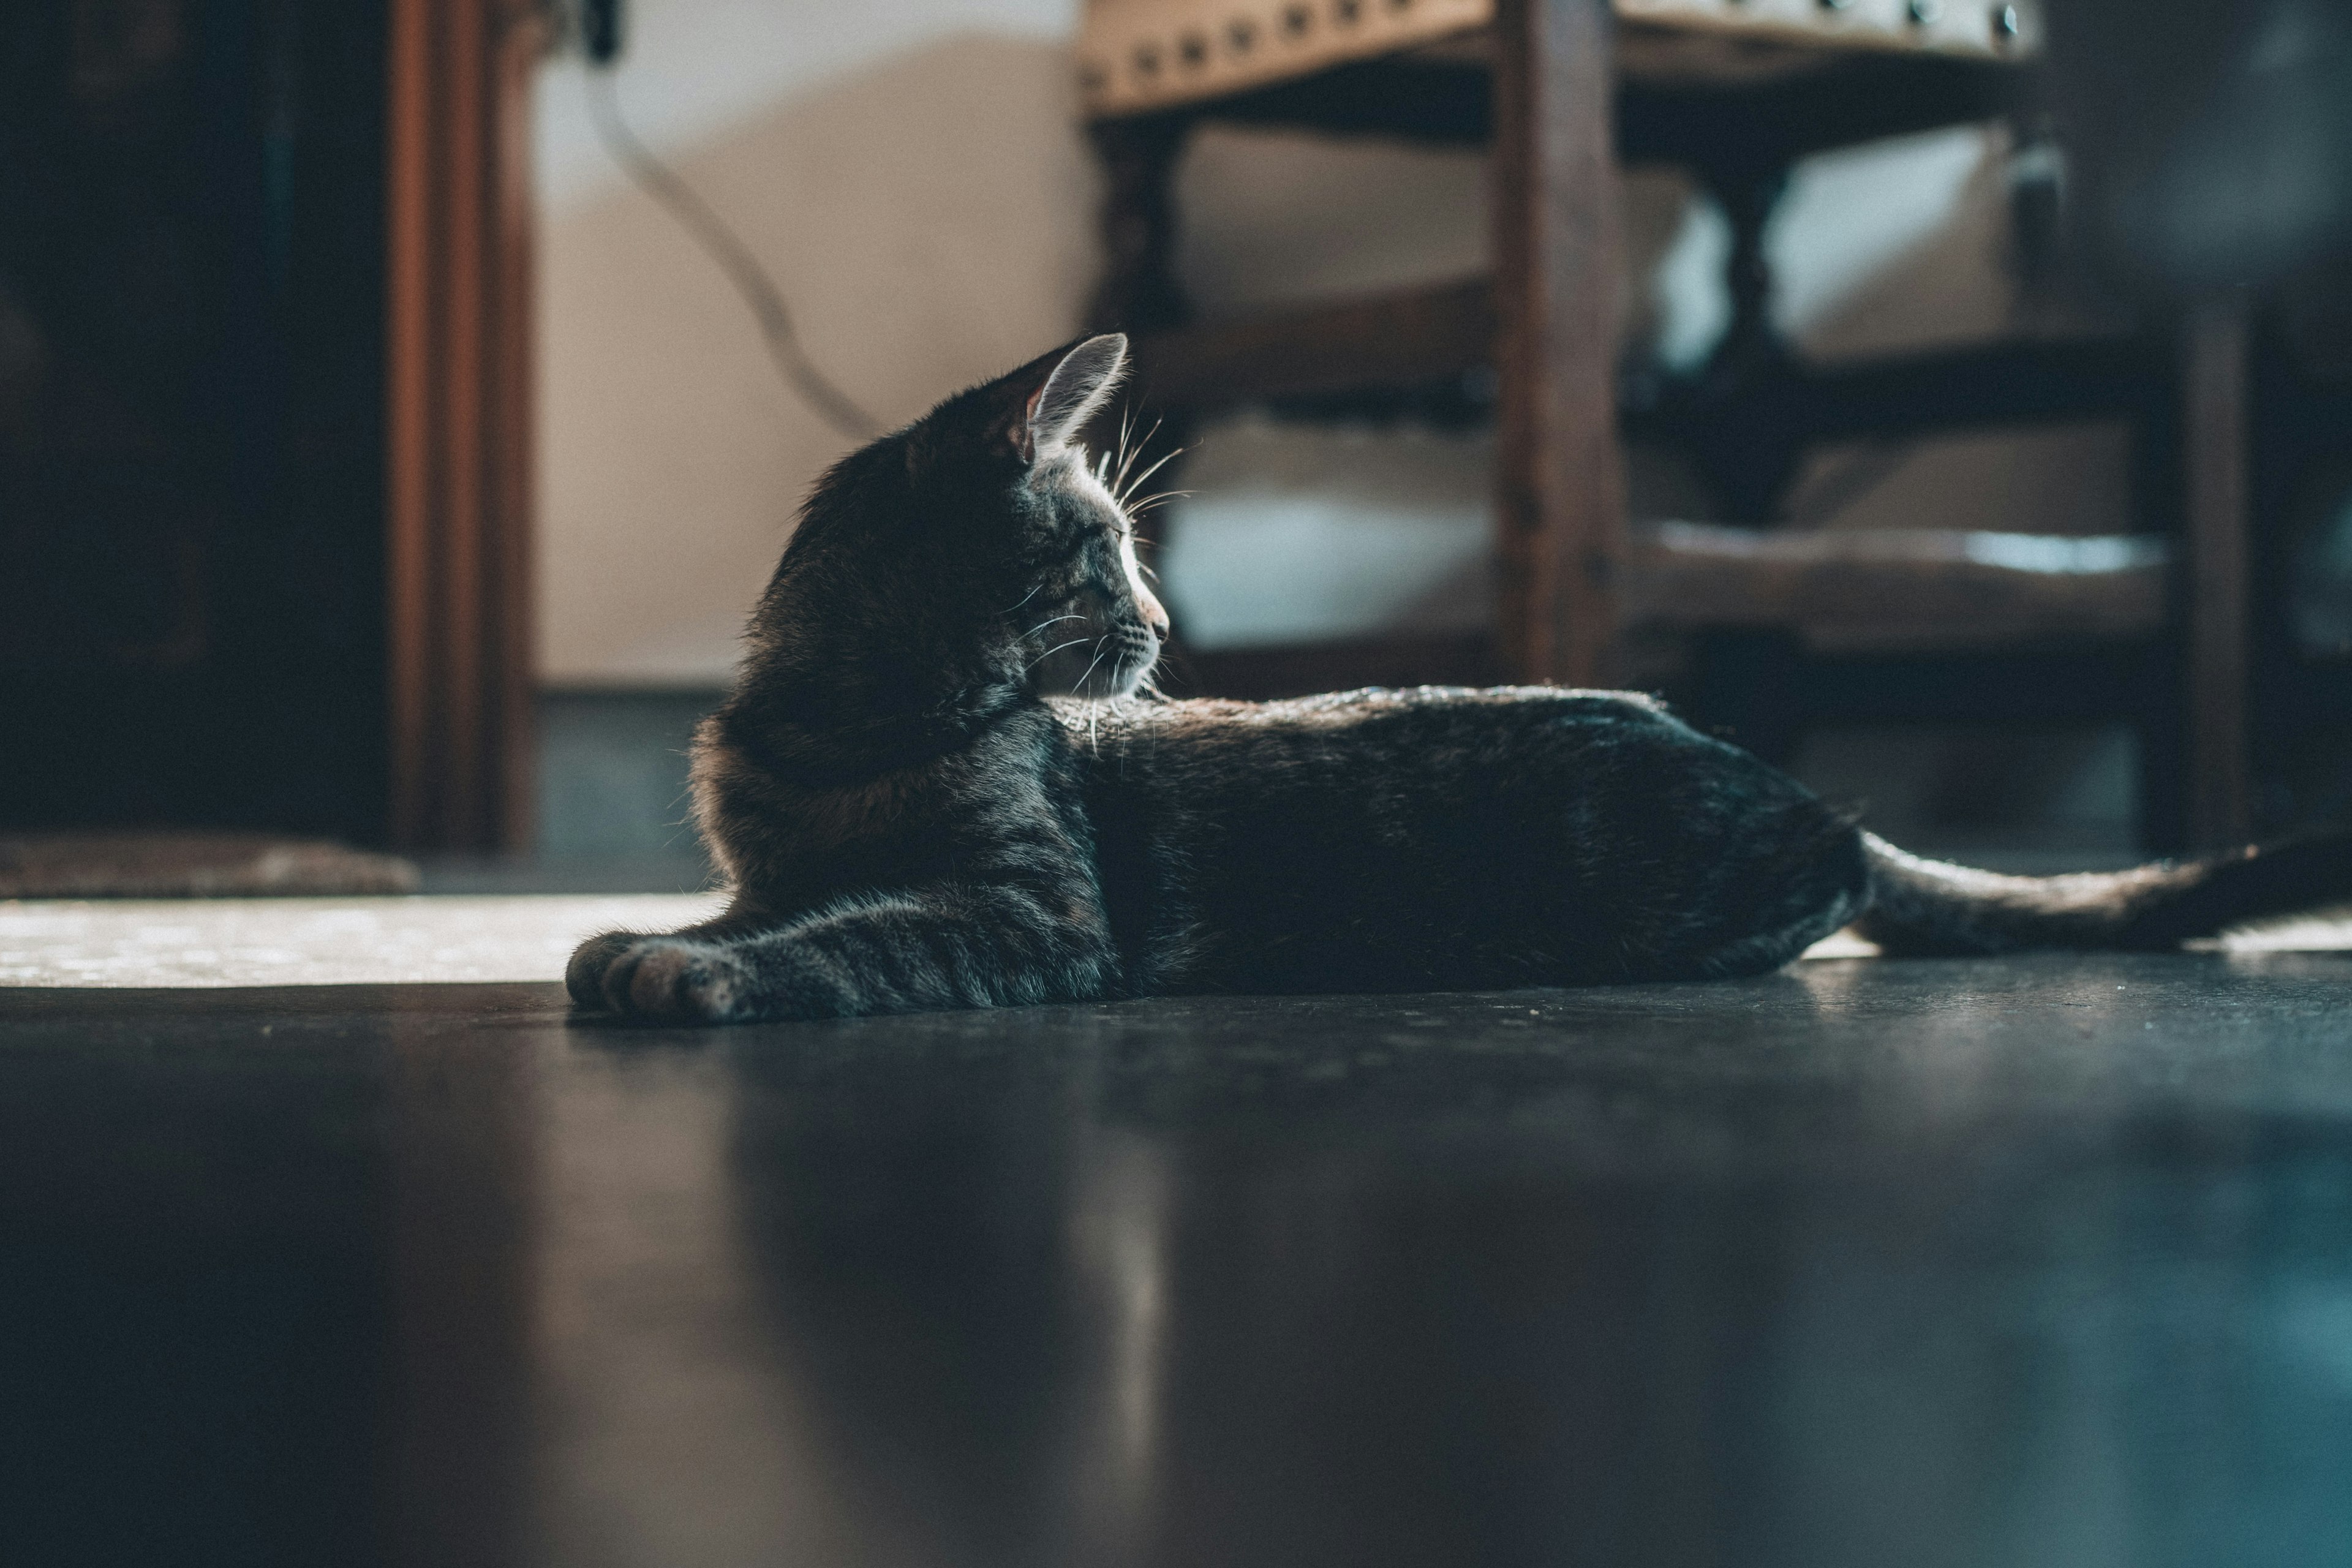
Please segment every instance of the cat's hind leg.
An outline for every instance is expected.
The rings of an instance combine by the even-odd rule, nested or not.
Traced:
[[[952,886],[866,898],[775,928],[738,923],[655,937],[616,932],[590,940],[575,953],[566,982],[580,1006],[648,1020],[704,1023],[835,1017],[1095,999],[1120,991],[1120,968],[1099,910],[1086,900],[1060,901],[1032,889]]]
[[[1755,827],[1732,853],[1710,858],[1711,885],[1696,903],[1703,911],[1680,946],[1649,977],[1669,979],[1728,979],[1769,973],[1799,958],[1811,944],[1848,924],[1868,906],[1869,874],[1858,830],[1824,808],[1790,814],[1793,819]]]

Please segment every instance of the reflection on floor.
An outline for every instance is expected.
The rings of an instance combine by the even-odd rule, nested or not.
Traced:
[[[1192,999],[696,1032],[578,1022],[552,984],[0,991],[0,1563],[1065,1564],[2139,1564],[2291,1568],[2343,1561],[2352,1507],[2352,954],[2199,954],[1815,963],[1746,983],[1438,996]]]

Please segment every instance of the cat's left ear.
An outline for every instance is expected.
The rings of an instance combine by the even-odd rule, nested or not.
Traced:
[[[1000,384],[1011,395],[1002,435],[1024,465],[1064,450],[1110,397],[1127,363],[1128,339],[1121,333],[1110,333],[1088,338],[1058,353],[1049,354],[1013,373]]]

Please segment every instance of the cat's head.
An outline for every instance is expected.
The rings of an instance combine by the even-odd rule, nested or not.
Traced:
[[[1114,699],[1130,694],[1148,678],[1170,627],[1166,612],[1142,580],[1131,516],[1112,487],[1118,478],[1081,443],[1082,431],[1108,401],[1127,364],[1127,339],[1116,333],[1093,337],[1052,353],[940,405],[910,430],[905,462],[918,496],[964,501],[986,515],[969,518],[994,553],[973,575],[986,584],[1024,686],[1039,694]]]
[[[1127,339],[1115,333],[1087,339],[946,400],[919,420],[844,459],[814,493],[762,618],[769,641],[808,648],[812,640],[831,642],[856,659],[839,678],[905,690],[908,679],[1099,699],[1126,697],[1147,679],[1169,629],[1166,613],[1142,580],[1129,514],[1111,488],[1117,478],[1082,445],[1081,431],[1108,401],[1126,365]]]

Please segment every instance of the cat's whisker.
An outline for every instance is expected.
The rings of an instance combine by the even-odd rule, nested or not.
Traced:
[[[1051,626],[1064,621],[1084,619],[1082,616],[1076,614],[1068,614],[1059,616],[1054,617],[1033,627],[1020,635],[1020,639],[1024,639]]]
[[[1080,637],[1057,646],[1041,654],[1024,668],[1024,674],[1045,659],[1066,648],[1082,645],[1089,639],[1084,637]]]
[[[1161,468],[1182,454],[1186,448],[1179,447],[1165,454],[1135,475],[1130,481],[1122,477],[1122,483],[1116,496],[1122,506],[1130,496]]]
[[[1132,451],[1123,453],[1123,459],[1118,470],[1117,477],[1110,488],[1118,494],[1129,489],[1129,469],[1148,447],[1164,422],[1164,417],[1155,420],[1150,429],[1136,443]],[[1147,468],[1145,476],[1139,477],[1138,483],[1152,470]],[[1163,458],[1160,461],[1164,463],[1168,459]],[[1172,452],[1168,457],[1178,455]],[[1155,469],[1160,464],[1153,464]]]
[[[1073,695],[1085,696],[1085,688],[1096,667],[1108,650],[1108,633],[1105,632],[1097,638],[1097,647],[1094,658],[1072,688]]]
[[[1132,405],[1122,408],[1118,437],[1112,446],[1097,453],[1094,472],[1098,480],[1105,479],[1115,451],[1123,451],[1128,426],[1131,417]]]
[[[1042,582],[1033,587],[1029,594],[1013,606],[1000,613],[1008,616],[1016,612],[1045,589],[1046,584]]]
[[[1097,455],[1093,473],[1097,482],[1108,490],[1115,482],[1112,477],[1116,466],[1123,455],[1125,444],[1125,418],[1123,415],[1120,435],[1115,446],[1108,447]]]
[[[1150,510],[1171,502],[1176,499],[1189,499],[1194,493],[1187,490],[1172,490],[1156,493],[1139,501],[1129,503],[1124,509],[1132,524],[1133,520]]]
[[[1131,401],[1122,409],[1116,459],[1117,466],[1122,472],[1128,460],[1136,409]],[[1109,454],[1106,454],[1104,477],[1108,487],[1108,472],[1113,460]]]
[[[1131,426],[1128,418],[1123,416],[1117,459],[1111,477],[1107,481],[1107,488],[1115,493],[1124,481],[1125,476],[1133,459],[1134,449],[1130,445]]]

